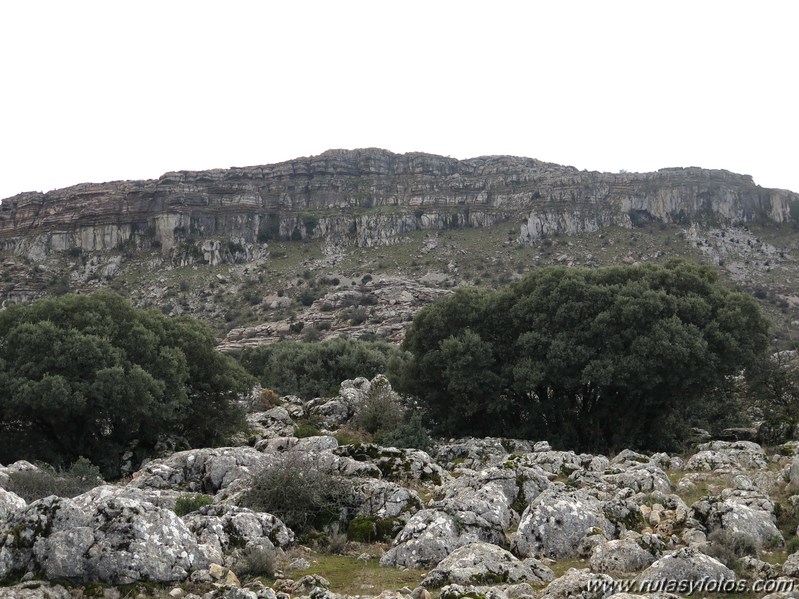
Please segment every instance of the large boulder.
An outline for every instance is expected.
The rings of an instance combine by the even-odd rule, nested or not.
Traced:
[[[250,431],[251,444],[262,439],[269,439],[292,436],[294,433],[295,424],[287,407],[281,406],[277,406],[266,411],[247,414],[246,418],[249,431]]]
[[[655,561],[655,557],[651,552],[644,549],[634,539],[620,539],[598,544],[594,546],[590,560],[591,571],[608,574],[628,574],[641,571],[648,567]]]
[[[602,503],[595,497],[584,491],[567,491],[559,484],[545,491],[534,500],[523,513],[513,545],[513,552],[521,556],[540,556],[558,559],[576,556],[581,542],[587,536],[599,533],[611,538],[615,531],[615,527],[605,515]]]
[[[339,446],[338,442],[334,436],[322,435],[299,438],[291,436],[268,439],[256,443],[255,448],[259,451],[268,454],[273,454],[287,451],[308,452],[318,452],[335,449]]]
[[[51,584],[39,581],[30,581],[7,587],[0,587],[0,599],[70,599],[75,596],[71,592],[60,584]]]
[[[362,481],[353,483],[355,496],[353,504],[357,506],[355,514],[380,519],[398,518],[405,515],[409,517],[423,507],[421,498],[417,492],[390,481],[370,479],[363,479]]]
[[[433,503],[430,509],[422,510],[413,515],[395,539],[392,547],[381,560],[381,564],[416,568],[433,566],[455,549],[463,545],[479,541],[501,545],[506,542],[506,533],[515,522],[514,513],[510,506],[511,502],[503,492],[502,486],[496,482],[490,482],[476,489],[468,486],[454,488],[443,499]]]
[[[478,539],[491,543],[502,545],[506,543],[505,534],[515,522],[515,515],[510,506],[512,502],[502,493],[502,487],[495,482],[491,482],[477,489],[465,488],[458,489],[452,494],[432,505],[450,514],[455,518],[461,531],[468,534],[474,534]]]
[[[461,475],[446,485],[443,490],[446,497],[453,497],[465,490],[475,492],[491,484],[499,488],[509,504],[520,512],[545,490],[550,487],[550,482],[545,472],[538,467],[526,467],[513,462],[497,467],[488,467],[478,472],[466,469],[460,471]]]
[[[691,471],[734,472],[764,469],[768,466],[768,460],[762,447],[753,442],[743,441],[730,442],[726,441],[713,441],[708,443],[704,443],[697,446],[698,452],[687,461],[684,469]]]
[[[472,438],[452,439],[446,443],[438,444],[433,452],[436,461],[452,471],[457,465],[476,470],[492,466],[500,466],[507,460],[508,454],[523,453],[533,451],[533,445],[528,441],[487,437],[488,438]]]
[[[598,472],[590,469],[586,471],[577,471],[570,477],[569,481],[582,487],[593,487],[611,493],[619,489],[630,489],[637,493],[649,493],[654,492],[669,493],[671,489],[671,484],[665,471],[654,463],[641,463],[634,462],[610,465],[603,470]]]
[[[335,429],[352,419],[369,399],[372,394],[381,394],[383,400],[399,403],[399,398],[393,390],[387,378],[383,375],[378,375],[370,381],[362,376],[351,380],[346,380],[341,383],[338,396],[331,399],[314,399],[309,404],[309,412],[318,419],[321,425],[328,429]]]
[[[227,447],[225,448],[207,448],[178,452],[166,458],[154,460],[146,464],[134,477],[128,486],[145,489],[171,489],[214,494],[238,481],[246,480],[256,471],[275,458],[248,447]]]
[[[123,497],[140,502],[148,502],[158,507],[174,510],[177,499],[184,493],[168,489],[162,489],[140,488],[129,486],[100,485],[72,499],[80,506],[85,507],[109,497]]]
[[[556,477],[568,477],[574,473],[591,467],[595,457],[588,454],[577,454],[572,451],[558,451],[552,450],[548,449],[520,454],[515,454],[509,457],[509,460],[528,467],[538,467]]]
[[[187,515],[183,519],[190,531],[195,534],[209,562],[222,563],[227,555],[229,563],[234,563],[238,552],[258,548],[271,549],[288,547],[294,540],[294,533],[278,518],[268,513],[256,512],[245,508],[226,505],[209,505]]]
[[[694,582],[708,580],[735,581],[735,573],[719,561],[703,553],[696,548],[686,547],[661,557],[645,570],[639,574],[636,580],[640,583],[647,583],[654,588],[669,581]]]
[[[534,559],[520,560],[507,551],[495,545],[482,542],[465,545],[457,549],[439,563],[422,581],[423,586],[436,588],[450,583],[484,585],[503,583],[549,581],[554,579],[554,574],[547,566]]]
[[[424,509],[413,515],[394,541],[392,546],[379,561],[384,566],[414,568],[429,568],[436,565],[458,547],[481,540],[475,531],[462,531],[455,517],[439,509]]]
[[[749,491],[733,491],[726,488],[722,495],[705,497],[691,505],[691,516],[701,523],[709,532],[719,528],[728,532],[747,535],[759,546],[782,544],[783,538],[776,524],[776,518],[773,504],[770,499],[757,492]]]
[[[799,552],[795,552],[787,557],[785,561],[782,566],[782,571],[783,575],[795,578],[799,578]]]
[[[12,512],[22,509],[26,506],[26,501],[14,493],[1,488],[0,489],[0,522],[1,522],[9,518]]]
[[[124,497],[105,497],[92,501],[84,501],[80,496],[74,500],[51,496],[32,503],[22,510],[14,512],[9,520],[0,526],[0,580],[28,574],[41,575],[48,579],[65,579],[77,582],[99,581],[111,584],[127,584],[140,581],[167,582],[184,580],[192,570],[207,567],[208,563],[195,538],[183,522],[172,511]]]
[[[345,445],[333,450],[335,455],[353,459],[358,462],[368,462],[375,465],[385,479],[398,482],[415,480],[429,481],[436,485],[440,485],[452,479],[449,473],[436,463],[426,452],[416,449],[384,447],[374,444],[358,444]]]
[[[566,573],[549,584],[543,592],[540,599],[602,599],[614,593],[616,586],[612,578],[605,574],[593,573],[586,569],[579,569],[571,568]]]

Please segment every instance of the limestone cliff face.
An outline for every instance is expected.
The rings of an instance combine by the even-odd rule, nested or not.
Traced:
[[[128,246],[160,249],[164,257],[178,263],[247,261],[259,253],[259,243],[272,239],[315,238],[334,244],[379,245],[395,243],[401,235],[413,230],[487,226],[509,220],[519,227],[519,240],[527,243],[551,234],[592,231],[608,225],[632,226],[641,221],[676,223],[707,221],[735,224],[759,220],[786,222],[799,207],[799,193],[757,187],[750,177],[724,171],[693,168],[663,169],[657,172],[612,174],[584,171],[527,158],[495,156],[461,160],[420,153],[398,155],[381,149],[335,150],[274,165],[193,172],[169,172],[157,180],[83,184],[46,193],[25,193],[4,200],[0,206],[0,249],[33,258],[78,247],[91,252]]]

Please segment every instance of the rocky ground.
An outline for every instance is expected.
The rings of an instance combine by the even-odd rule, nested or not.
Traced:
[[[242,599],[304,597],[379,596],[384,599],[471,598],[601,598],[622,591],[648,597],[688,596],[689,588],[669,588],[668,584],[706,584],[708,580],[738,581],[740,596],[794,597],[777,591],[799,578],[799,442],[768,448],[746,441],[707,441],[685,455],[645,455],[627,450],[611,457],[553,450],[548,443],[496,438],[439,440],[429,452],[349,442],[341,432],[352,431],[352,420],[369,395],[370,380],[345,381],[338,397],[305,402],[289,395],[268,410],[249,413],[250,428],[235,446],[184,451],[151,461],[123,482],[101,485],[73,498],[51,496],[28,503],[7,489],[15,472],[36,467],[21,461],[0,469],[0,598],[125,597],[191,597]],[[345,523],[316,537],[300,537],[276,516],[242,507],[255,473],[280,461],[293,459],[331,476],[346,489]],[[270,577],[252,575],[251,557],[261,552],[276,556]],[[192,493],[207,496],[208,503],[178,517],[176,505]],[[312,421],[324,429],[320,435],[296,438],[297,426]],[[353,521],[376,533],[366,537]],[[747,586],[759,579],[763,588]]]
[[[535,268],[548,265],[598,266],[655,262],[683,258],[717,265],[730,285],[755,296],[774,322],[775,349],[794,348],[799,324],[799,298],[794,291],[799,283],[799,238],[791,224],[743,227],[713,227],[648,224],[631,228],[611,227],[579,234],[547,237],[524,245],[517,243],[517,232],[509,223],[487,227],[434,231],[414,231],[399,237],[393,245],[374,247],[338,246],[316,240],[277,241],[249,246],[246,262],[169,263],[156,252],[131,248],[93,252],[59,252],[34,259],[8,253],[0,254],[0,296],[5,304],[73,291],[84,292],[108,288],[127,296],[138,307],[151,307],[172,315],[187,314],[210,323],[224,350],[287,339],[323,339],[340,336],[400,341],[414,314],[426,304],[461,287],[500,288]]]

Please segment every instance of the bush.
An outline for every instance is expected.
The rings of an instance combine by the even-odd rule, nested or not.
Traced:
[[[335,522],[324,526],[324,535],[323,540],[327,551],[333,554],[343,554],[345,551],[348,538],[347,533],[342,532],[339,522]]]
[[[106,477],[119,476],[122,456],[135,444],[134,462],[154,454],[156,445],[166,437],[180,437],[193,446],[207,446],[218,442],[243,425],[243,416],[235,400],[255,382],[235,361],[217,351],[214,337],[206,325],[185,317],[169,318],[159,312],[137,309],[115,294],[102,292],[89,295],[72,295],[13,306],[0,312],[0,423],[0,462],[7,463],[21,459],[45,461],[61,468],[83,456],[98,466]]]
[[[792,537],[786,544],[786,554],[791,555],[799,551],[799,537]]]
[[[749,556],[757,556],[757,546],[755,540],[749,535],[742,533],[734,533],[724,529],[718,528],[711,533],[707,538],[708,542],[707,546],[702,550],[705,554],[715,558],[732,570],[738,570],[740,557]]]
[[[178,516],[182,517],[189,513],[197,510],[204,506],[209,505],[213,503],[213,498],[207,494],[185,494],[178,497],[176,501],[174,511]]]
[[[261,577],[274,578],[275,574],[277,557],[275,549],[267,546],[251,546],[242,551],[236,563],[235,570],[238,577],[256,578]]]
[[[388,381],[385,377],[379,376],[373,380],[368,394],[363,404],[359,408],[355,421],[358,426],[370,433],[375,433],[380,430],[391,430],[397,427],[402,420],[403,410],[398,397],[392,390]]]
[[[260,391],[251,406],[252,411],[266,411],[280,405],[280,397],[274,390],[267,388],[260,389]]]
[[[432,447],[433,443],[429,433],[423,425],[421,413],[416,412],[407,412],[402,421],[396,427],[389,429],[383,429],[377,432],[374,436],[374,442],[385,447],[412,448],[427,451]]]
[[[374,518],[367,516],[356,516],[350,523],[347,530],[347,539],[351,541],[368,543],[374,541],[377,537],[377,531]]]
[[[342,381],[360,376],[371,378],[402,362],[404,355],[398,348],[383,342],[366,342],[340,338],[320,342],[308,343],[293,341],[284,341],[254,348],[246,348],[237,356],[240,362],[248,372],[260,378],[262,385],[276,390],[281,395],[293,394],[308,399],[316,397],[334,395]]]
[[[352,490],[345,481],[326,472],[320,468],[314,456],[299,452],[288,452],[253,475],[249,489],[242,497],[241,504],[251,509],[270,513],[280,518],[286,525],[299,534],[307,533],[313,529],[322,530],[324,526],[339,521],[342,510],[347,508],[351,502]]]
[[[321,430],[316,426],[310,423],[301,423],[294,426],[294,436],[298,438],[305,438],[309,437],[318,436],[322,434]]]
[[[104,483],[100,474],[100,470],[87,459],[80,457],[69,469],[63,472],[58,472],[47,464],[40,464],[37,470],[26,470],[10,473],[7,490],[13,492],[29,502],[52,495],[63,497],[74,497]]]

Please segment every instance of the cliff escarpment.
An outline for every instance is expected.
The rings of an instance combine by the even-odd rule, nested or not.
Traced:
[[[61,250],[104,251],[127,247],[159,249],[163,257],[175,264],[245,262],[258,255],[260,244],[273,240],[318,239],[333,244],[365,247],[391,245],[409,231],[489,226],[510,221],[524,244],[552,235],[588,232],[612,225],[626,227],[652,222],[687,224],[695,222],[734,224],[790,221],[799,206],[799,193],[758,187],[749,176],[696,168],[672,168],[650,173],[598,173],[519,157],[493,156],[461,160],[421,153],[397,154],[377,149],[352,150],[335,150],[274,165],[191,172],[170,172],[155,180],[84,184],[45,193],[24,193],[4,200],[0,206],[0,250],[35,259]]]

